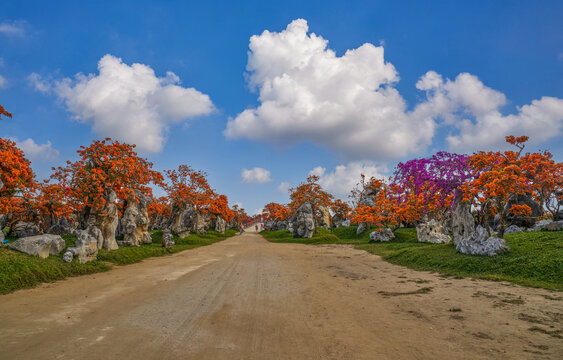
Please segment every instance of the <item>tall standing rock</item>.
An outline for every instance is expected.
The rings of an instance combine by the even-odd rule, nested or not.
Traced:
[[[319,210],[320,212],[321,217],[319,226],[325,227],[327,228],[331,227],[331,216],[329,210],[330,209],[326,206],[321,206]]]
[[[466,202],[461,202],[461,201],[456,204],[452,217],[451,223],[453,238],[453,242],[456,247],[461,242],[463,238],[472,235],[475,231],[475,221],[470,211],[470,204]]]
[[[73,257],[77,257],[80,263],[85,263],[96,259],[98,253],[99,245],[104,243],[104,239],[101,230],[94,226],[90,226],[85,230],[78,231],[75,247],[68,247],[63,257],[64,261],[71,262]]]
[[[148,231],[149,219],[147,209],[151,199],[138,190],[135,190],[135,196],[137,197],[137,201],[129,201],[126,209],[120,221],[121,229],[121,234],[123,234],[123,240],[119,241],[119,245],[126,246],[138,246],[142,244],[147,244],[152,243],[152,239]]]
[[[183,238],[187,237],[189,235],[193,228],[195,213],[195,211],[192,206],[188,205],[185,209],[177,209],[172,213],[171,217],[171,221],[170,230],[175,233],[178,237]]]
[[[366,187],[368,188],[364,188],[364,191],[359,201],[359,205],[372,207],[376,206],[376,200],[377,190],[371,187]],[[358,235],[362,233],[370,227],[367,223],[359,223],[358,226],[356,233]]]
[[[119,220],[119,215],[117,207],[115,203],[117,196],[115,192],[112,189],[107,195],[106,200],[106,204],[104,208],[98,211],[91,211],[87,220],[87,227],[96,226],[101,232],[103,240],[101,247],[107,250],[115,250],[119,248],[115,238],[117,228]]]
[[[224,233],[227,227],[227,223],[222,217],[218,216],[215,220],[215,231],[222,233]]]
[[[314,218],[313,209],[311,203],[306,202],[297,208],[296,215],[296,220],[293,227],[293,234],[294,238],[310,238],[313,236],[314,226]]]

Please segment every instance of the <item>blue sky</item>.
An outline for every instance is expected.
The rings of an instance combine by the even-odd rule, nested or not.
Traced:
[[[182,2],[166,1],[56,2],[4,1],[0,18],[0,102],[15,118],[0,122],[0,136],[16,139],[28,153],[40,178],[50,175],[50,167],[74,158],[77,148],[103,136],[138,141],[141,154],[154,162],[157,169],[171,169],[182,163],[207,171],[211,185],[252,212],[270,201],[287,202],[287,194],[277,190],[282,182],[296,186],[312,171],[320,175],[323,185],[340,196],[361,172],[387,176],[396,162],[446,149],[459,152],[501,148],[503,132],[525,133],[532,137],[531,149],[550,149],[559,161],[563,159],[563,4],[559,1],[432,1],[310,1]],[[145,74],[127,88],[129,92],[120,103],[115,95],[95,103],[93,99],[123,85],[117,73],[137,74],[137,70]],[[146,135],[134,133],[140,123],[146,124]],[[92,74],[92,78],[75,79],[77,73]],[[148,84],[144,94],[130,95]],[[256,167],[270,171],[245,172]],[[255,36],[251,51],[250,37]],[[145,65],[134,69],[134,63]]]

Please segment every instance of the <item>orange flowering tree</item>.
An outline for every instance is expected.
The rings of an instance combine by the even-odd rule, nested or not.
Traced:
[[[389,226],[394,226],[398,224],[400,220],[398,212],[398,204],[396,200],[396,188],[387,184],[382,180],[373,177],[366,181],[364,175],[362,174],[361,188],[363,189],[362,194],[355,197],[359,200],[354,210],[352,220],[353,223],[365,223],[382,228]],[[369,188],[370,193],[374,194],[372,201],[368,204],[360,200]]]
[[[560,209],[560,203],[563,202],[563,163],[556,163],[553,159],[553,155],[547,151],[540,152],[528,153],[520,157],[520,164],[524,176],[528,179],[533,199],[539,203],[541,207],[547,209],[553,218],[555,218]]]
[[[464,200],[469,201],[478,208],[479,222],[489,230],[489,219],[498,213],[500,220],[499,237],[503,238],[507,215],[505,208],[511,195],[526,195],[532,191],[532,183],[526,175],[535,165],[524,163],[521,154],[529,137],[525,136],[518,137],[507,136],[506,141],[519,149],[519,151],[491,152],[481,151],[470,156],[470,163],[474,171],[475,179],[463,187],[464,193]],[[509,212],[515,215],[530,215],[532,211],[528,205],[512,205]],[[524,169],[531,167],[528,171]]]
[[[2,116],[6,116],[7,117],[12,118],[12,114],[5,110],[3,106],[1,104],[0,107],[0,120],[2,120]]]
[[[330,208],[334,216],[338,216],[340,219],[345,220],[349,217],[350,214],[352,209],[351,208],[347,203],[339,199],[335,199],[330,206]]]
[[[198,212],[209,213],[211,200],[215,195],[206,178],[207,174],[203,171],[192,169],[190,166],[182,164],[175,170],[168,170],[165,172],[169,180],[165,187],[169,197],[172,207],[176,209],[183,209],[189,204]]]
[[[135,189],[146,195],[152,196],[151,184],[163,185],[163,177],[158,171],[152,170],[152,163],[141,157],[134,151],[135,145],[124,144],[107,138],[101,141],[96,140],[88,147],[81,146],[77,152],[81,158],[77,161],[73,162],[68,161],[65,167],[54,168],[55,172],[51,178],[57,181],[69,199],[68,204],[76,213],[84,210],[86,215],[93,211],[99,211],[104,208],[108,200],[108,196],[111,191],[115,192],[120,201],[136,201]]]
[[[290,195],[291,201],[289,205],[291,212],[295,213],[298,207],[306,202],[310,203],[313,209],[313,213],[315,218],[315,233],[317,230],[317,225],[321,220],[322,216],[321,209],[324,207],[329,207],[332,203],[333,195],[323,190],[321,185],[318,182],[320,178],[316,175],[312,175],[307,178],[306,182],[295,188],[290,188]]]
[[[170,205],[169,200],[167,196],[163,196],[158,198],[153,198],[150,203],[147,207],[147,211],[149,219],[151,226],[158,225],[164,219],[168,219],[170,215]]]
[[[39,184],[34,198],[33,205],[35,210],[43,219],[42,224],[41,224],[44,230],[48,230],[51,226],[56,225],[63,216],[69,216],[72,212],[72,206],[69,205],[69,198],[64,188],[57,183],[49,183],[47,179],[44,182]]]
[[[31,164],[29,160],[25,158],[23,151],[16,146],[15,142],[6,139],[0,138],[0,214],[8,215],[10,225],[20,220],[34,220],[33,200],[34,192],[37,187],[34,174],[31,168]]]
[[[209,210],[213,217],[220,217],[224,219],[227,223],[231,223],[235,216],[234,212],[230,208],[228,204],[228,199],[226,195],[220,195],[215,194],[210,198]]]
[[[246,222],[249,217],[245,211],[245,209],[241,207],[237,204],[234,204],[231,210],[232,210],[234,216],[233,221],[235,221],[237,225],[239,225]]]
[[[264,206],[264,211],[263,209],[262,215],[264,220],[283,221],[287,220],[290,214],[290,210],[288,206],[272,202]]]

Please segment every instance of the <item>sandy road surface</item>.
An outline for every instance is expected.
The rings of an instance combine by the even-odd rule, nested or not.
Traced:
[[[213,245],[114,269],[106,273],[69,279],[0,297],[0,359],[447,359],[563,359],[562,321],[563,313],[563,294],[493,282],[449,279],[388,264],[378,257],[344,246],[310,246],[294,244],[272,244],[255,234],[246,233]]]

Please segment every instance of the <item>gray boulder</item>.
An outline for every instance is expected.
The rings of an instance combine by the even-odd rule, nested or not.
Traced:
[[[67,251],[63,256],[64,261],[69,258],[71,262],[73,257],[77,257],[80,263],[85,263],[97,259],[98,249],[103,245],[104,239],[101,230],[94,226],[90,226],[85,230],[79,231],[77,237],[76,246],[67,248]],[[66,254],[70,252],[70,255]]]
[[[347,227],[351,226],[351,224],[350,220],[344,220],[341,224],[342,227]]]
[[[511,225],[505,229],[504,233],[507,234],[518,233],[522,232],[522,229],[516,225]]]
[[[541,230],[543,229],[550,224],[554,222],[551,220],[540,220],[535,223],[532,228],[535,232],[537,230]]]
[[[447,243],[451,242],[451,238],[445,234],[444,228],[442,223],[434,219],[423,223],[418,224],[416,227],[417,237],[419,242],[423,242],[439,244],[442,243]]]
[[[7,215],[0,214],[0,230],[1,230],[6,226],[7,220]]]
[[[187,206],[187,207],[181,210],[177,210],[172,216],[172,223],[170,227],[171,231],[175,233],[178,237],[183,238],[187,237],[190,233],[193,227],[195,214],[195,210],[191,206]]]
[[[560,221],[552,222],[543,227],[544,230],[549,231],[562,231],[563,229],[563,220]]]
[[[29,255],[38,256],[42,258],[46,258],[50,255],[58,255],[65,247],[65,242],[59,235],[46,234],[39,235],[21,238],[10,244],[7,246],[11,249],[25,253]]]
[[[370,234],[370,243],[379,242],[387,242],[395,238],[394,234],[392,230],[388,228],[387,228],[383,230],[378,230],[371,233]]]
[[[152,239],[148,231],[149,220],[148,215],[147,208],[150,202],[150,199],[139,191],[135,190],[137,201],[129,201],[126,209],[120,221],[121,229],[121,233],[123,236],[123,240],[116,242],[122,246],[139,246],[142,244],[148,244],[152,243]]]
[[[362,233],[367,230],[369,226],[368,225],[367,223],[359,223],[356,232],[357,236],[358,235]]]
[[[0,227],[0,244],[2,243],[5,238],[5,237],[4,233],[1,229]]]
[[[169,230],[165,230],[163,231],[162,240],[162,246],[168,249],[169,248],[176,244],[175,243],[172,239],[173,239],[173,236]]]
[[[18,238],[23,238],[37,235],[39,232],[37,226],[31,223],[24,222],[20,221],[14,225],[13,230],[15,234]]]
[[[227,222],[221,217],[217,217],[215,220],[215,231],[222,233],[224,233],[226,230],[227,226]]]
[[[342,222],[345,221],[337,214],[336,214],[332,217],[331,221],[332,223],[332,227],[336,227],[337,228],[342,226]]]
[[[306,202],[299,207],[296,212],[296,220],[294,224],[294,230],[293,234],[294,238],[310,238],[313,236],[314,226],[315,225],[314,218],[313,209],[310,203]]]
[[[490,237],[486,229],[479,225],[476,229],[475,232],[468,236],[463,237],[456,245],[456,250],[462,253],[472,255],[482,255],[493,256],[509,250],[504,239],[494,237]]]

